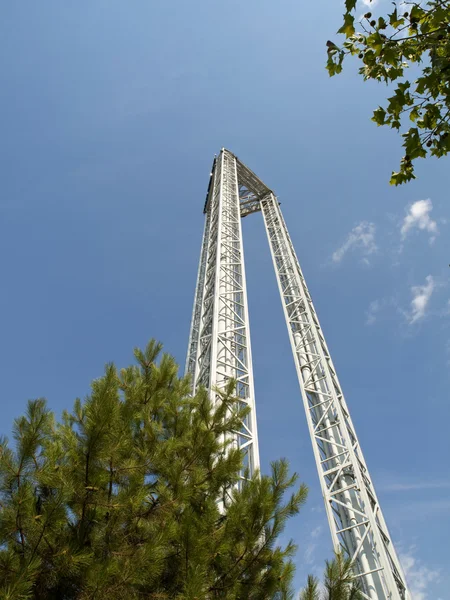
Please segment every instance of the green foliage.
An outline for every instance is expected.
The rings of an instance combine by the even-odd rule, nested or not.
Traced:
[[[310,575],[308,577],[307,584],[306,588],[301,592],[300,596],[300,600],[320,600],[319,587],[318,580],[314,576]]]
[[[351,559],[343,557],[342,553],[336,553],[334,560],[326,562],[324,581],[324,588],[321,595],[319,591],[319,584],[317,579],[310,575],[308,578],[307,585],[300,595],[300,600],[362,600],[363,597],[358,582],[359,580],[354,578],[352,570]]]
[[[231,445],[231,433],[239,428],[247,412],[233,395],[234,383],[223,393],[218,392],[213,406],[205,389],[190,397],[189,379],[177,377],[177,365],[167,354],[158,359],[162,347],[152,341],[144,351],[135,350],[136,364],[118,372],[113,365],[107,365],[104,376],[92,382],[92,391],[84,402],[76,399],[72,413],[65,412],[59,424],[41,399],[29,403],[27,414],[14,422],[15,450],[10,449],[3,438],[0,443],[0,599],[5,600],[170,599],[292,599],[291,584],[294,568],[290,558],[296,550],[292,542],[281,548],[276,541],[288,518],[296,514],[306,498],[307,488],[296,486],[297,475],[289,476],[286,461],[273,463],[271,476],[241,477],[242,454]],[[224,500],[226,512],[219,510],[218,500]]]
[[[328,52],[327,68],[330,76],[341,73],[344,58],[352,54],[362,63],[359,72],[365,80],[372,79],[396,86],[385,108],[379,107],[373,114],[372,120],[379,126],[385,125],[398,131],[408,120],[413,123],[402,135],[405,152],[398,171],[392,173],[390,184],[399,185],[415,178],[413,161],[430,155],[440,157],[446,155],[450,150],[450,0],[430,0],[421,3],[417,2],[393,3],[393,9],[386,15],[375,19],[371,12],[366,12],[359,22],[357,32],[354,24],[356,11],[360,8],[354,0],[346,0],[343,26],[337,31],[347,37],[341,48],[332,42],[327,42]],[[419,70],[419,77],[412,82],[407,77],[407,69],[412,66]]]

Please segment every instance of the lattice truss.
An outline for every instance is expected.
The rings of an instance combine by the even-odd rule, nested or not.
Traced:
[[[212,393],[215,388],[223,388],[231,377],[237,379],[237,395],[251,410],[240,431],[236,432],[234,442],[243,452],[245,466],[252,472],[259,467],[258,445],[242,235],[241,218],[257,211],[262,211],[288,330],[334,547],[352,558],[355,577],[360,578],[364,597],[370,600],[410,600],[405,578],[384,519],[336,373],[309,293],[276,197],[270,189],[235,156],[224,148],[214,161],[204,209],[205,222],[185,372],[191,374],[193,391],[202,384]]]

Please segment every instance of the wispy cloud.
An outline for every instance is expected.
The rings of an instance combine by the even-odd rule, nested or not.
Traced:
[[[433,207],[430,198],[425,200],[419,200],[410,205],[402,223],[401,230],[401,236],[403,241],[412,230],[417,229],[427,231],[430,235],[430,243],[433,243],[438,232],[437,223],[430,216]]]
[[[378,4],[379,0],[361,0],[362,6],[357,5],[357,9],[362,9],[363,11],[359,16],[357,20],[359,22],[363,19],[365,14],[366,14],[367,8],[371,8],[372,9]]]
[[[363,261],[365,264],[369,264],[367,257],[377,251],[377,247],[375,241],[375,233],[376,229],[374,223],[363,221],[352,229],[344,243],[333,253],[332,257],[333,263],[340,263],[348,251],[359,249],[363,256]]]
[[[324,528],[320,525],[319,524],[311,533],[311,537],[314,539],[316,539],[321,533],[323,529]]]
[[[424,285],[414,286],[410,287],[410,293],[412,297],[409,308],[405,308],[403,300],[399,300],[398,294],[381,297],[370,302],[365,312],[366,318],[366,325],[371,326],[378,321],[381,313],[391,309],[401,316],[409,325],[413,325],[425,317],[442,318],[448,318],[450,315],[450,300],[446,300],[442,306],[442,298],[438,295],[435,302],[433,302],[434,308],[430,308],[430,301],[432,296],[437,294],[438,290],[446,285],[439,276],[428,275],[425,279]],[[408,335],[415,329],[408,329]],[[450,345],[449,347],[449,357],[450,355]]]
[[[435,283],[432,276],[429,274],[426,278],[426,284],[421,286],[412,286],[411,291],[413,298],[411,301],[411,309],[409,315],[407,315],[409,324],[413,324],[422,319],[426,314],[427,308],[432,294],[435,288]]]
[[[323,528],[321,525],[312,530],[310,536],[310,540],[305,550],[304,555],[304,560],[306,564],[310,565],[314,563],[314,554],[317,547],[317,539],[322,532]]]
[[[414,547],[410,547],[405,553],[400,553],[399,558],[405,572],[405,575],[409,585],[412,597],[416,600],[427,600],[430,598],[429,591],[430,584],[438,581],[440,574],[439,570],[429,568],[420,560],[414,555]]]
[[[398,492],[417,491],[421,491],[433,489],[450,489],[450,481],[437,481],[433,482],[404,482],[406,483],[395,482],[382,484],[377,486],[379,490],[387,492]]]
[[[404,501],[395,513],[395,517],[394,521],[397,523],[414,523],[425,522],[431,518],[442,518],[446,520],[450,519],[450,499],[446,497],[433,499],[435,497],[429,494],[426,499],[410,501]]]
[[[376,322],[379,312],[385,307],[387,303],[386,299],[376,299],[370,303],[368,308],[366,312],[366,325],[372,325]]]
[[[401,309],[399,305],[399,301],[395,294],[390,296],[385,296],[378,299],[373,300],[369,305],[366,311],[366,325],[371,326],[379,319],[380,313],[389,309],[393,310],[409,320],[410,316],[405,310]]]
[[[317,544],[310,542],[307,546],[304,553],[304,559],[305,563],[309,565],[314,563],[314,553],[317,547]]]

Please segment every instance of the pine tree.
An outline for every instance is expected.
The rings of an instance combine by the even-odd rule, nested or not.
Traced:
[[[319,587],[319,583],[317,579],[313,575],[309,575],[307,580],[307,584],[305,588],[300,595],[300,600],[320,600]]]
[[[341,553],[336,553],[334,560],[326,562],[324,581],[324,588],[321,595],[319,591],[319,582],[313,575],[308,575],[307,585],[300,595],[300,600],[362,600],[362,596],[358,580],[354,578],[351,560],[347,558]]]
[[[58,423],[43,399],[28,402],[28,411],[13,424],[14,450],[9,447],[6,439],[0,440],[0,599],[5,600],[182,599],[292,599],[291,585],[294,569],[291,558],[296,549],[292,542],[281,548],[276,542],[289,517],[296,514],[307,497],[306,487],[296,485],[297,475],[289,475],[286,461],[273,462],[271,475],[242,479],[242,455],[230,442],[232,432],[238,430],[247,410],[233,397],[234,382],[212,402],[204,389],[191,396],[188,378],[179,378],[176,362],[167,354],[159,358],[162,346],[152,341],[144,351],[134,350],[137,363],[119,372],[114,365],[107,365],[104,376],[94,381],[86,401],[76,400],[72,412],[65,412]],[[226,511],[219,511],[218,500],[225,499]]]

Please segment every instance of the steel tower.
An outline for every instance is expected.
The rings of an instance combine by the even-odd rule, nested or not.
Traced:
[[[273,192],[230,151],[223,149],[214,160],[204,207],[205,221],[185,372],[192,376],[193,390],[202,385],[211,390],[224,387],[231,377],[237,380],[237,396],[251,408],[250,413],[240,431],[235,433],[235,442],[243,451],[245,465],[252,471],[259,468],[258,442],[241,222],[241,218],[258,211],[262,212],[288,330],[334,548],[342,551],[353,560],[355,577],[361,578],[364,597],[370,600],[411,600],[410,594],[375,492],[337,375],[277,199]]]

